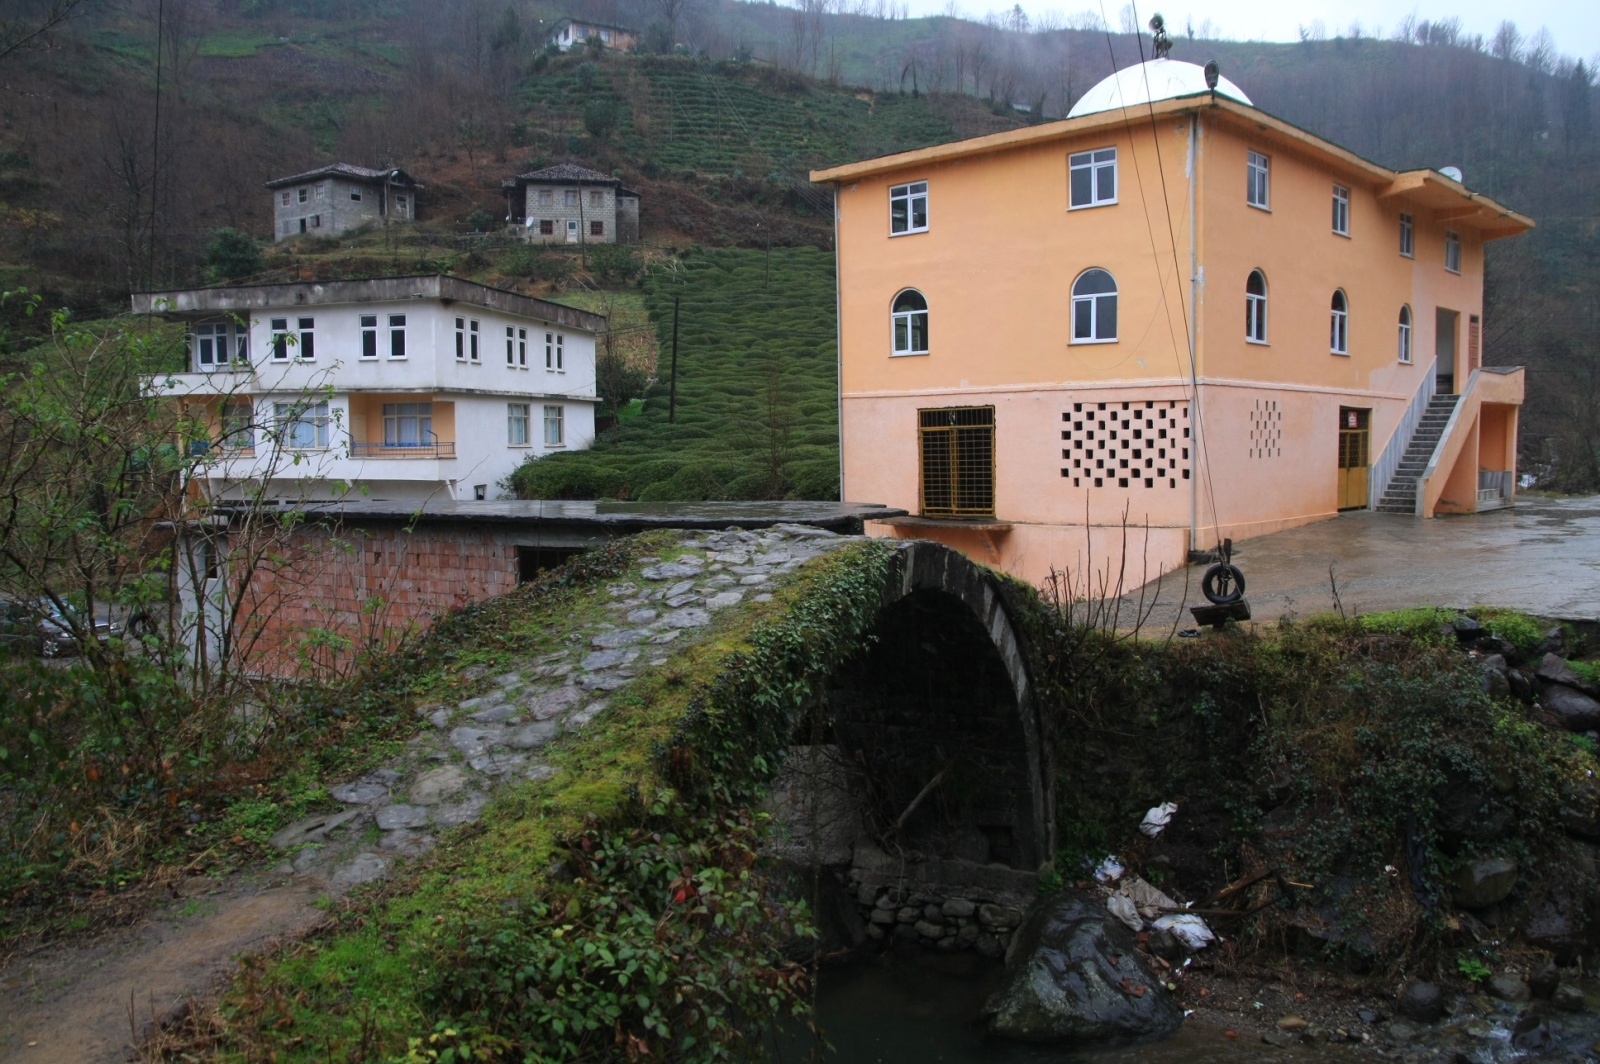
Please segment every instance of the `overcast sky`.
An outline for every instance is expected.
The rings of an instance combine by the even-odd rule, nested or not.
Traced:
[[[1176,36],[1191,22],[1197,31],[1209,18],[1214,36],[1239,40],[1291,41],[1298,39],[1299,26],[1321,22],[1329,38],[1358,22],[1367,36],[1378,30],[1387,37],[1408,13],[1420,20],[1460,19],[1464,32],[1489,38],[1502,20],[1510,19],[1526,37],[1547,27],[1560,53],[1588,59],[1594,54],[1588,19],[1579,20],[1581,10],[1594,10],[1589,0],[1420,0],[1414,4],[1381,0],[1225,0],[1140,0],[1137,7],[1141,26],[1153,11],[1161,11]],[[1034,19],[1053,8],[1064,20],[1084,10],[1100,13],[1099,0],[1033,0],[1021,0],[1023,9]],[[1009,10],[1012,4],[997,0],[957,0],[957,5],[969,16],[980,17],[988,10]],[[945,10],[949,0],[909,0],[912,15],[937,14]],[[1104,16],[1113,29],[1119,28],[1125,0],[1104,0]]]

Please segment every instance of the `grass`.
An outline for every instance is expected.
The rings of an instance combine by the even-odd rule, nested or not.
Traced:
[[[786,498],[837,499],[836,343],[832,295],[834,274],[831,256],[814,249],[774,249],[770,253],[722,248],[688,255],[672,270],[657,268],[646,281],[644,300],[655,323],[662,354],[656,384],[649,390],[640,413],[598,440],[590,450],[539,458],[518,469],[511,480],[521,498],[687,501]],[[671,339],[674,298],[678,300],[679,350],[675,421],[670,410]]]

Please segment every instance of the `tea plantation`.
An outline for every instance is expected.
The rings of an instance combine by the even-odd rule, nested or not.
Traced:
[[[837,379],[833,257],[813,248],[773,248],[769,257],[760,250],[724,249],[691,251],[671,269],[654,269],[645,284],[645,297],[660,340],[659,378],[647,394],[642,413],[601,436],[591,449],[532,460],[514,472],[510,485],[521,498],[686,501],[798,498],[833,499],[838,497]],[[674,298],[679,299],[679,343],[676,421],[669,421],[669,386]]]

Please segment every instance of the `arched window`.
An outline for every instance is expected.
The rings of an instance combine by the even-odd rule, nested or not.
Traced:
[[[1073,329],[1072,338],[1074,343],[1109,342],[1117,340],[1117,288],[1113,276],[1103,269],[1095,268],[1083,272],[1074,283],[1072,290]]]
[[[1335,290],[1331,303],[1331,316],[1330,349],[1333,354],[1348,354],[1348,305],[1346,297],[1342,290]]]
[[[920,292],[908,288],[897,295],[892,305],[893,339],[893,355],[916,355],[928,353],[928,315],[927,302]]]
[[[1255,269],[1249,276],[1246,287],[1246,337],[1249,342],[1267,343],[1267,290],[1264,275],[1261,270]]]
[[[1408,305],[1402,305],[1399,313],[1398,336],[1398,361],[1403,364],[1410,364],[1412,360],[1412,313]]]

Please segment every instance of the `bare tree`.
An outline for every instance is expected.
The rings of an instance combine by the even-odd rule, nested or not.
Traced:
[[[42,43],[55,30],[77,15],[85,4],[85,0],[7,0],[0,8],[0,60],[21,49]]]

